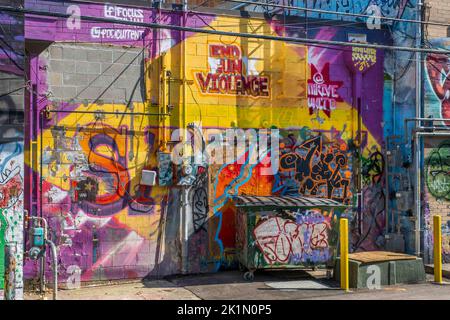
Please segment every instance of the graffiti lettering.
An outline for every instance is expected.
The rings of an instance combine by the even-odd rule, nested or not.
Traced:
[[[312,79],[308,79],[308,105],[310,114],[314,113],[312,112],[322,110],[329,118],[331,115],[331,110],[337,109],[337,102],[342,102],[343,100],[339,95],[337,91],[343,84],[341,81],[331,81],[329,74],[329,63],[326,63],[321,72],[314,66],[316,65],[311,64],[311,71]]]
[[[269,78],[256,75],[243,75],[243,63],[241,50],[238,46],[232,45],[215,45],[213,44],[209,46],[209,54],[210,72],[196,72],[195,77],[202,93],[213,94],[238,95],[257,97],[269,97]]]
[[[339,151],[335,152],[331,149],[324,151],[322,145],[322,138],[319,136],[306,141],[296,148],[294,152],[289,152],[281,156],[280,161],[280,172],[293,172],[295,181],[298,183],[298,190],[299,194],[328,198],[344,202],[349,202],[349,190],[350,180],[343,175],[349,176],[349,172],[343,170],[347,168],[347,158],[345,154]]]
[[[441,199],[450,200],[450,141],[445,141],[439,145],[437,149],[433,149],[425,161],[426,165],[425,176],[425,180],[429,191],[435,198]]]
[[[306,218],[300,218],[296,222],[278,217],[270,217],[269,219],[261,221],[254,229],[253,234],[256,244],[263,254],[265,261],[270,264],[278,263],[301,262],[307,262],[312,260],[327,261],[329,254],[328,249],[328,233],[329,225],[322,216],[320,220],[311,219],[307,216]]]

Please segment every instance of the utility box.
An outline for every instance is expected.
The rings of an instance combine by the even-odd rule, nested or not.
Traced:
[[[154,186],[156,183],[156,175],[157,175],[156,171],[146,170],[142,170],[142,175],[140,183],[141,185],[150,186]]]
[[[33,227],[32,230],[32,245],[38,247],[43,247],[45,243],[44,236],[44,228],[40,227]]]
[[[400,191],[396,193],[397,208],[402,211],[406,211],[414,207],[414,195],[412,191]]]
[[[389,233],[385,235],[385,250],[387,251],[400,253],[405,252],[405,242],[403,234],[393,233]]]

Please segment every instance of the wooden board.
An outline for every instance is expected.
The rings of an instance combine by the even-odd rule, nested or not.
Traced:
[[[366,252],[361,252],[353,253],[349,254],[349,259],[358,261],[364,263],[381,262],[385,261],[404,260],[415,260],[416,256],[399,253],[383,251],[370,251]]]

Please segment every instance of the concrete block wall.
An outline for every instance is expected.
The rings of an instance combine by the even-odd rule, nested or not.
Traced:
[[[143,75],[144,67],[143,63],[145,55],[144,50],[137,48],[128,48],[96,44],[78,44],[54,43],[42,54],[47,61],[48,91],[51,100],[78,103],[90,103],[97,102],[125,104],[131,102],[143,102],[145,98],[144,81]]]
[[[43,85],[50,102],[63,102],[78,111],[86,110],[85,104],[89,103],[89,110],[124,111],[129,100],[133,101],[137,112],[156,107],[147,105],[139,86],[157,84],[163,63],[166,70],[170,70],[174,81],[170,83],[170,102],[174,107],[174,113],[168,121],[176,127],[199,121],[205,130],[217,128],[265,128],[298,129],[298,144],[307,142],[310,136],[324,135],[321,153],[347,151],[350,147],[345,143],[354,136],[356,114],[353,110],[351,76],[347,64],[336,51],[285,44],[273,41],[252,41],[209,35],[191,35],[181,39],[176,32],[162,33],[164,56],[153,46],[149,46],[148,72],[143,78],[141,55],[130,63],[142,49],[125,47],[115,39],[104,40],[90,36],[91,25],[82,21],[81,29],[75,31],[65,28],[54,30],[42,21],[32,18],[29,22],[29,37],[53,43],[39,55],[39,70],[35,85]],[[166,188],[140,186],[141,169],[154,170],[158,164],[155,158],[160,136],[157,117],[105,117],[105,121],[97,121],[94,115],[73,113],[49,120],[38,134],[43,135],[43,211],[60,244],[61,282],[69,284],[76,274],[84,281],[139,277],[147,274],[160,275],[180,272],[178,223],[176,217],[180,206],[172,204],[180,195],[177,188],[170,188],[170,197]],[[217,199],[228,199],[228,185],[247,194],[271,195],[274,179],[258,174],[262,164],[257,168],[231,165],[213,175],[220,178],[199,189],[198,197],[206,207],[192,209],[192,220],[205,221],[191,238],[189,245],[189,272],[199,272],[233,262],[235,232],[232,215],[219,212],[224,203],[208,205]],[[270,78],[270,95],[255,96],[204,92],[197,75],[221,76],[213,65],[216,58],[210,45],[238,45],[245,68],[238,73],[245,77],[255,76]],[[364,76],[371,84],[362,89],[363,104],[371,113],[365,112],[363,129],[367,134],[367,150],[380,149],[382,99],[383,79],[383,60],[377,56],[377,61]],[[307,82],[311,76],[312,64],[323,72],[322,77],[327,84],[338,88],[339,102],[328,116],[319,110],[320,119],[309,112],[307,101]],[[205,15],[200,17],[216,29],[270,34],[276,32],[266,20],[224,16]],[[65,12],[70,1],[61,2],[29,0],[42,10]],[[164,88],[148,89],[148,101],[168,103],[169,83]],[[80,7],[84,15],[104,16],[104,6],[90,3]],[[327,38],[342,39],[347,31],[327,30]],[[341,171],[342,182],[351,179],[351,166]],[[187,25],[205,26],[197,17],[191,17]],[[240,170],[250,179],[245,184],[233,178],[241,175]],[[178,21],[174,13],[170,12],[162,21]],[[182,95],[183,70],[186,75],[186,94]],[[186,53],[186,64],[181,63],[183,45]],[[144,21],[154,16],[144,10]],[[146,45],[152,43],[153,35],[149,33]],[[323,33],[318,31],[315,37],[322,40]],[[166,229],[162,235],[159,226],[164,224]],[[290,130],[285,130],[282,137],[286,139]],[[345,193],[343,186],[335,192]],[[38,270],[30,264],[29,271]],[[68,129],[57,132],[56,127]],[[346,191],[344,196],[349,199],[350,194]]]
[[[107,115],[99,123],[93,114],[59,114],[57,122],[48,121],[49,130],[44,130],[43,137],[44,160],[42,174],[46,180],[44,190],[48,181],[58,186],[43,196],[43,211],[51,229],[69,238],[69,245],[60,247],[61,265],[61,285],[72,289],[81,273],[89,273],[88,280],[105,280],[114,278],[133,278],[145,276],[151,271],[155,248],[150,243],[148,230],[153,224],[154,203],[161,202],[156,200],[134,215],[124,213],[128,208],[128,201],[136,202],[140,171],[145,166],[149,166],[148,153],[153,146],[148,144],[144,130],[149,124],[149,118],[139,119],[129,116],[118,117]],[[85,111],[87,106],[90,111],[102,110],[107,112],[118,111],[132,113],[127,107],[133,106],[135,112],[145,112],[144,62],[149,50],[122,45],[54,42],[39,54],[39,91],[46,95],[48,104],[52,104],[55,109],[62,109],[69,105]],[[94,181],[98,181],[101,189],[99,197],[111,196],[110,202],[83,206],[83,200],[76,200],[71,193],[85,183],[91,189]],[[31,263],[26,266],[26,278],[35,277],[38,268]],[[67,231],[63,216],[76,223],[72,226],[77,232]],[[79,208],[83,208],[89,222],[79,224]],[[121,194],[119,184],[126,189],[130,183],[129,194]],[[102,167],[99,172],[89,168],[88,164]],[[121,182],[116,181],[116,172],[128,172],[120,175]],[[77,127],[87,132],[77,133]],[[117,162],[111,166],[111,156]],[[74,143],[75,137],[79,138],[78,143]],[[154,200],[149,196],[147,203]],[[52,269],[49,263],[47,271]],[[91,157],[94,152],[98,156]]]

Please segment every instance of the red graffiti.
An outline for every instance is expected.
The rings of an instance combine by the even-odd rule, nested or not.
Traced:
[[[331,81],[329,72],[330,66],[328,62],[324,66],[321,72],[317,69],[315,65],[311,64],[311,79],[308,79],[308,105],[311,116],[315,110],[322,110],[329,118],[331,115],[331,110],[337,109],[337,102],[341,102],[343,101],[342,97],[338,93],[338,89],[344,85],[342,81]]]
[[[20,170],[17,166],[14,170],[6,169],[4,173],[2,173],[2,180],[4,180],[0,182],[0,208],[10,208],[14,206],[17,202],[19,198],[23,191],[23,183],[22,179],[20,175]]]
[[[245,75],[243,68],[243,59],[241,49],[235,45],[210,44],[209,47],[209,58],[210,68],[209,72],[196,72],[195,77],[202,93],[211,94],[238,95],[257,97],[265,97],[269,96],[269,78],[257,75]]]
[[[435,94],[441,101],[441,114],[443,118],[450,118],[450,81],[448,77],[450,73],[450,61],[446,55],[438,54],[430,54],[427,58],[427,69],[431,85]],[[450,127],[450,121],[446,121],[445,124]]]

